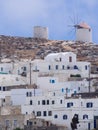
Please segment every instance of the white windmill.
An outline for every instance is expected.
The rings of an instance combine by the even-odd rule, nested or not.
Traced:
[[[77,17],[79,16],[75,17],[74,15],[73,19],[71,16],[70,19],[73,24],[72,25],[68,25],[69,27],[73,27],[74,29],[74,33],[75,39],[76,41],[87,42],[92,42],[92,30],[90,26],[85,22],[80,22],[79,18]],[[72,30],[71,33],[73,30],[72,28]]]
[[[92,42],[92,30],[90,26],[86,23],[84,22],[82,22],[79,24],[73,26],[76,28],[76,41],[88,42]]]

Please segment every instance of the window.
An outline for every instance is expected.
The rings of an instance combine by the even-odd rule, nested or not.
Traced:
[[[72,62],[72,58],[73,57],[69,56],[69,62]]]
[[[1,71],[3,71],[3,67],[1,67]]]
[[[55,96],[55,92],[54,91],[53,96]]]
[[[58,65],[57,66],[56,64],[55,69],[58,70]]]
[[[5,102],[5,99],[3,99],[3,102]]]
[[[33,122],[29,121],[29,125],[32,126]]]
[[[67,103],[67,105],[68,109],[70,107],[74,105],[72,104],[74,103],[71,102]]]
[[[56,101],[52,100],[52,104],[55,104],[55,102]]]
[[[35,111],[33,111],[32,112],[35,116]]]
[[[74,69],[78,69],[79,68],[75,65],[74,64]]]
[[[43,116],[47,116],[47,112],[45,111],[43,111]]]
[[[38,101],[38,105],[40,105],[40,101]]]
[[[50,80],[50,83],[55,83],[55,82],[54,78],[53,80]]]
[[[48,116],[52,116],[52,111],[48,111]]]
[[[32,92],[29,92],[29,96],[32,97]]]
[[[41,111],[38,111],[37,114],[37,116],[41,116]]]
[[[86,105],[87,108],[92,108],[93,107],[93,103],[92,102],[88,102]]]
[[[64,92],[64,88],[62,88],[61,91]]]
[[[26,116],[28,113],[29,112],[26,112]]]
[[[26,95],[27,97],[31,97],[32,96],[32,92],[27,92]]]
[[[15,128],[16,126],[17,128],[17,120],[14,120],[13,124]]]
[[[37,124],[35,120],[34,123],[35,124]]]
[[[32,105],[33,104],[31,99],[30,101],[30,105]]]
[[[28,69],[25,67],[23,67],[23,70],[26,71]]]
[[[78,91],[80,91],[80,87],[78,87]]]
[[[3,87],[3,91],[5,91],[5,87]]]
[[[59,58],[60,61],[62,61],[62,58]]]
[[[84,114],[86,115],[83,115],[83,119],[88,119],[88,115]]]
[[[67,66],[67,69],[70,69],[70,66]]]
[[[42,100],[42,105],[45,105],[45,100]]]
[[[28,96],[28,91],[26,94],[27,98]]]
[[[63,115],[63,119],[66,120],[68,118],[67,115]]]
[[[29,125],[29,120],[27,120],[27,125]]]
[[[9,120],[7,120],[6,119],[5,124],[8,128],[10,125],[10,124]]]
[[[49,64],[48,69],[51,70],[51,66]]]
[[[62,104],[62,100],[60,100],[60,104]]]
[[[52,80],[52,83],[55,83],[55,80]]]
[[[55,120],[57,117],[58,119],[58,115],[54,115]]]
[[[47,100],[47,105],[49,105],[49,100]]]
[[[16,81],[19,81],[19,79],[20,78],[16,77]]]
[[[65,68],[65,66],[63,64],[62,67],[63,71]]]
[[[86,64],[85,66],[85,70],[89,69],[88,68]]]

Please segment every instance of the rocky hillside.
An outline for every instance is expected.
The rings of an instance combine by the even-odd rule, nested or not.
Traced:
[[[85,61],[90,61],[92,64],[92,72],[97,73],[98,73],[98,45],[93,43],[87,43],[71,41],[58,40],[54,40],[38,39],[33,38],[29,37],[28,38],[20,37],[15,37],[5,36],[1,35],[0,38],[0,59],[5,58],[12,58],[14,60],[16,57],[17,59],[24,58],[32,59],[37,58],[43,58],[48,54],[54,52],[62,52],[71,51],[77,54],[77,56],[78,60]]]

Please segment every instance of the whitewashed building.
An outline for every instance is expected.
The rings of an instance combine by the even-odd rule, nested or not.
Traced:
[[[0,74],[11,74],[13,69],[13,67],[12,63],[0,63]]]
[[[21,105],[21,109],[22,113],[28,115],[34,113],[37,118],[41,118],[47,120],[45,121],[50,121],[54,124],[58,125],[67,126],[68,130],[72,129],[71,128],[70,124],[74,115],[77,114],[79,118],[78,130],[89,130],[95,128],[97,128],[96,122],[98,121],[98,99],[97,97],[87,98],[82,98],[78,96],[77,97],[77,93],[81,93],[88,92],[89,90],[89,85],[93,86],[92,85],[88,80],[90,77],[90,63],[88,62],[77,61],[76,54],[75,54],[71,52],[64,52],[62,53],[55,53],[49,54],[43,59],[45,60],[37,59],[33,60],[35,61],[29,61],[19,62],[15,63],[12,69],[13,74],[1,74],[0,77],[0,90],[1,88],[0,95],[0,105],[2,105],[2,100],[6,98],[6,95],[10,97],[11,97],[11,104],[15,106],[20,105]],[[6,92],[4,87],[16,85],[27,85],[25,84],[30,84],[30,85],[34,84],[38,87],[35,89],[14,89],[10,91]],[[28,75],[24,77],[20,74],[24,72]],[[91,87],[91,91],[94,91],[93,87]],[[75,95],[72,99],[71,95],[73,94]]]
[[[5,74],[0,74],[0,91],[4,91],[7,89],[5,88],[9,86],[13,86],[26,85],[27,83],[26,78],[19,75]]]
[[[59,95],[52,94],[48,92],[44,95],[38,96],[29,96],[27,95],[26,101],[24,105],[22,105],[22,113],[25,114],[29,114],[34,113],[37,119],[38,118],[42,118],[46,120],[46,121],[50,121],[54,124],[58,125],[67,126],[68,128],[68,130],[71,130],[71,128],[70,124],[74,115],[77,114],[79,119],[79,124],[77,124],[78,130],[91,130],[95,128],[98,128],[98,124],[97,126],[96,123],[98,120],[98,99],[97,97],[89,98],[81,98],[80,96],[78,97],[70,98],[66,98],[66,95],[62,95],[58,94]]]
[[[90,75],[90,63],[88,62],[81,62],[77,61],[76,54],[75,54],[71,52],[67,52],[63,53],[56,53],[48,54],[44,59],[44,60],[39,59],[35,59],[35,60],[31,62],[31,71],[27,76],[28,83],[35,84],[40,88],[47,91],[47,90],[59,89],[63,89],[61,88],[68,89],[68,88],[73,92],[71,93],[78,92],[83,92],[88,91],[88,87],[89,83],[86,79],[88,79]],[[93,88],[92,91],[94,91]]]

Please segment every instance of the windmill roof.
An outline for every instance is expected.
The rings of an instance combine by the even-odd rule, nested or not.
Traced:
[[[78,25],[82,28],[88,29],[92,29],[91,28],[87,23],[83,22]]]

